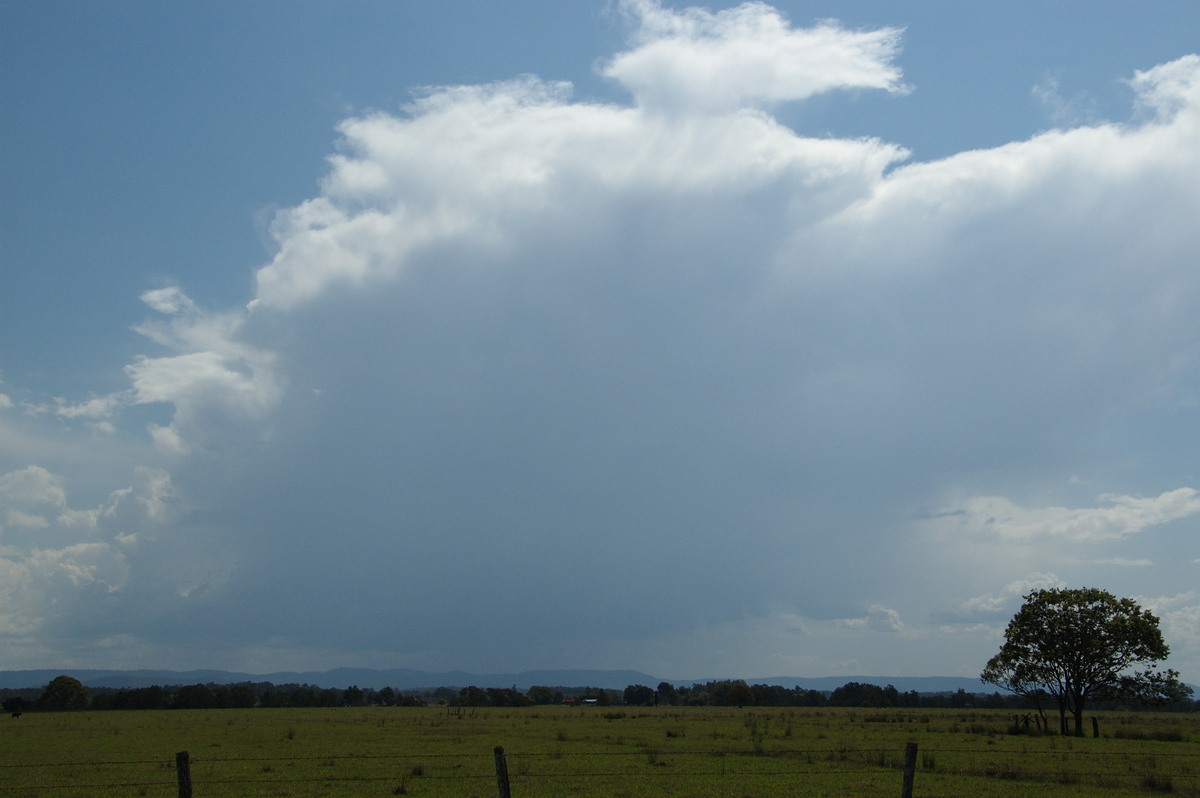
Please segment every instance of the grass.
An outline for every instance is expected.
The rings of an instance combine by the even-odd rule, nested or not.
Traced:
[[[404,795],[465,798],[496,795],[494,747],[504,747],[514,798],[561,796],[707,796],[732,798],[786,796],[871,796],[899,794],[905,742],[919,743],[915,796],[1002,798],[1013,796],[1200,796],[1200,715],[1111,713],[1101,715],[1101,739],[1011,734],[1012,713],[977,710],[890,710],[746,708],[583,708],[554,706],[522,709],[360,708],[99,712],[24,715],[0,725],[0,797],[43,798],[115,795],[175,796],[175,752],[189,751],[195,794],[204,798]]]

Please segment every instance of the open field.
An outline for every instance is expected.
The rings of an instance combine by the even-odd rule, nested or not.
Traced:
[[[0,723],[0,797],[176,796],[175,753],[188,750],[196,798],[243,798],[247,796],[418,796],[466,798],[497,795],[493,748],[505,748],[514,798],[561,796],[839,796],[900,796],[905,742],[919,743],[915,796],[1010,798],[1014,796],[1200,796],[1200,714],[1100,714],[1101,739],[1008,734],[1012,713],[978,710],[566,707],[552,706],[516,709],[360,708],[34,713]]]

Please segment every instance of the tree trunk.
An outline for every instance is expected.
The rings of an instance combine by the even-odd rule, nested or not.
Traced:
[[[1083,716],[1084,702],[1082,698],[1078,697],[1074,697],[1071,708],[1074,719],[1074,733],[1076,737],[1085,737]]]

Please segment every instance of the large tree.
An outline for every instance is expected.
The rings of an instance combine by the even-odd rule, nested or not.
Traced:
[[[1048,696],[1057,701],[1061,728],[1066,732],[1066,712],[1072,712],[1076,735],[1083,735],[1083,711],[1087,701],[1114,700],[1145,702],[1164,702],[1187,696],[1191,689],[1180,683],[1175,670],[1154,670],[1158,663],[1168,656],[1169,650],[1159,629],[1159,619],[1133,601],[1096,588],[1034,590],[1025,597],[1025,602],[1008,625],[1001,650],[989,660],[981,675],[982,680],[1036,700]]]
[[[53,711],[64,711],[88,709],[88,691],[78,679],[64,675],[60,675],[48,683],[37,703],[43,709]]]

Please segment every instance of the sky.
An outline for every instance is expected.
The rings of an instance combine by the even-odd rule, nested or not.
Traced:
[[[977,676],[1027,592],[1042,587],[1100,587],[1154,610],[1183,680],[1200,683],[1200,223],[1200,6],[1192,0],[974,3],[889,0],[687,4],[659,0],[466,0],[38,3],[0,2],[0,668],[218,668],[262,673],[354,666],[494,673],[543,668],[633,668],[666,679],[847,675]]]

